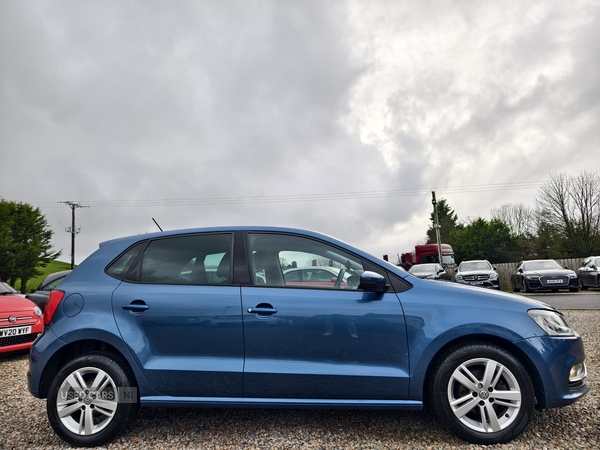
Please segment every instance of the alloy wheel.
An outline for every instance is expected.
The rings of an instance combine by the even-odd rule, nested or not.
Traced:
[[[473,431],[487,433],[502,431],[511,425],[517,417],[521,408],[522,398],[520,387],[516,378],[507,367],[494,360],[485,358],[475,358],[467,361],[456,368],[450,378],[447,391],[448,399],[453,413],[460,422]]]
[[[58,391],[56,403],[56,409],[61,422],[70,431],[78,435],[92,435],[101,431],[109,425],[113,419],[118,406],[118,391],[114,380],[104,371],[95,367],[83,367],[72,372],[69,376],[65,378]]]

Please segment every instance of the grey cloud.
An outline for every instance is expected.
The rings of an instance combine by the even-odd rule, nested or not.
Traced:
[[[83,227],[78,239],[78,261],[94,249],[99,241],[122,235],[156,230],[152,216],[165,228],[249,223],[307,227],[328,233],[380,254],[401,252],[425,234],[430,208],[429,187],[507,182],[522,178],[544,180],[552,164],[539,157],[552,150],[561,159],[572,147],[594,149],[600,139],[595,123],[598,107],[598,7],[595,3],[474,4],[470,2],[405,2],[177,1],[34,2],[9,0],[0,3],[0,147],[2,161],[25,169],[10,171],[0,181],[1,197],[42,204],[55,231],[56,246],[70,252],[64,217],[66,207],[55,202],[71,199],[93,207],[76,211]],[[460,216],[486,215],[490,210],[489,200],[473,195],[454,196],[450,202]],[[372,191],[370,198],[348,198],[325,201],[274,201],[275,196]],[[126,206],[128,200],[221,198],[218,203]],[[558,54],[571,58],[572,67],[560,75],[550,71]],[[418,195],[379,196],[383,191],[420,189]],[[501,152],[507,152],[508,162],[500,160],[498,168],[485,168]],[[262,196],[272,198],[269,202],[227,200]],[[532,148],[525,137],[545,134]],[[402,228],[412,221],[423,224],[413,230]],[[101,201],[121,201],[120,206],[102,206]],[[559,130],[570,142],[553,139]],[[502,204],[511,201],[510,197],[497,198]],[[529,156],[513,160],[521,151]]]

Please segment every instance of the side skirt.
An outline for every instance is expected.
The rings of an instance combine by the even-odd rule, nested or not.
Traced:
[[[291,399],[283,398],[279,399],[267,398],[217,398],[211,397],[207,398],[160,396],[148,396],[140,398],[140,407],[190,407],[213,408],[275,408],[298,409],[390,409],[419,411],[423,409],[422,401],[402,400],[378,400],[314,399]]]

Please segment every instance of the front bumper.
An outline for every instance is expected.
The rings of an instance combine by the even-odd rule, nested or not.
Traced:
[[[535,367],[529,370],[535,389],[538,402],[535,408],[544,409],[566,406],[575,402],[585,395],[590,389],[585,378],[574,381],[569,381],[569,375],[573,366],[585,362],[585,354],[583,342],[580,336],[569,338],[558,338],[545,336],[526,339],[517,343],[518,347],[528,355]]]
[[[455,279],[456,282],[460,284],[467,285],[482,287],[494,289],[500,289],[499,279],[491,280],[477,280],[459,279]]]
[[[33,343],[41,334],[41,324],[39,325],[34,325],[30,334],[12,336],[0,337],[0,354],[5,354],[14,352],[27,351],[29,350]]]
[[[570,279],[568,283],[551,285],[539,278],[535,278],[533,279],[524,279],[523,282],[527,287],[527,290],[532,291],[544,291],[564,289],[579,289],[580,286],[578,278]]]

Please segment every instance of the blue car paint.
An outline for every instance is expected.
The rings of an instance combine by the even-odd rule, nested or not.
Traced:
[[[122,283],[113,293],[113,311],[123,340],[128,343],[138,365],[153,389],[164,395],[209,396],[207,388],[213,389],[213,396],[226,397],[241,397],[243,388],[244,342],[240,303],[240,288],[235,286],[172,286]],[[121,308],[141,297],[151,307],[143,313],[132,313]],[[219,380],[218,389],[215,389],[214,377]]]
[[[347,399],[350,391],[358,399],[391,399],[406,398],[409,378],[408,361],[408,350],[405,343],[406,330],[402,309],[394,293],[379,294],[359,291],[334,291],[305,289],[242,287],[242,299],[244,318],[246,363],[244,373],[245,397],[265,397],[265,386],[268,386],[268,397]],[[259,303],[267,303],[277,309],[277,313],[264,318],[246,311]]]
[[[83,307],[74,316],[71,302],[67,311],[59,307],[50,325],[32,347],[28,377],[29,389],[34,396],[43,398],[48,388],[40,388],[45,369],[61,349],[83,340],[100,340],[111,346],[127,361],[135,376],[140,392],[142,406],[164,405],[261,406],[291,405],[311,407],[372,407],[413,409],[421,407],[425,377],[431,361],[440,350],[457,339],[475,334],[508,342],[518,348],[535,369],[543,385],[544,407],[562,406],[573,402],[590,389],[586,384],[570,391],[566,383],[568,371],[573,363],[584,359],[583,346],[580,338],[550,338],[526,315],[527,310],[551,308],[513,295],[444,283],[420,280],[401,269],[332,238],[303,230],[262,227],[247,228],[233,227],[162,232],[106,241],[61,284],[66,300],[72,295],[83,297]],[[241,344],[215,343],[213,355],[190,357],[183,348],[173,356],[162,358],[153,354],[153,346],[146,336],[132,332],[128,325],[143,323],[145,314],[122,310],[123,302],[132,299],[127,297],[127,285],[105,274],[104,269],[117,255],[138,241],[190,233],[243,231],[299,233],[340,247],[410,282],[413,288],[397,294],[390,292],[363,302],[358,297],[343,315],[334,308],[322,308],[310,314],[306,311],[297,311],[282,302],[276,314],[266,318],[247,313],[247,306],[272,298],[274,303],[282,289],[253,286],[227,286],[227,306],[234,307],[225,314],[213,307],[200,321],[198,314],[192,315],[199,325],[203,319],[207,330],[223,326],[237,336],[245,335]],[[335,337],[343,347],[361,339],[359,333],[367,333],[373,343],[366,348],[374,351],[383,343],[383,360],[378,365],[368,354],[355,361],[349,353],[336,360],[335,353],[324,359],[325,353],[313,355],[286,354],[269,340],[271,329],[284,330],[285,338],[302,345],[306,328],[314,331],[322,325],[324,330],[315,342],[325,343],[327,337]],[[195,396],[185,395],[185,383],[193,383],[201,372],[206,372],[206,381],[216,374],[215,383],[226,379],[225,395],[204,396],[202,391],[193,391]],[[185,325],[186,311],[175,312],[156,306],[158,311],[153,320],[157,327],[168,326],[169,319]],[[377,296],[371,293],[292,289],[284,288],[286,297],[294,294],[306,298],[317,291],[325,300],[344,294]],[[369,322],[361,307],[384,305],[385,316],[383,325]],[[338,388],[330,391],[313,387],[319,382],[328,387],[334,386],[333,379],[343,381],[351,389]],[[324,336],[326,316],[332,316],[336,335]],[[178,375],[179,389],[169,390],[168,382],[175,372],[184,372]],[[355,321],[359,338],[353,338],[349,322]],[[169,286],[170,291],[187,296],[181,286]],[[354,399],[343,398],[343,391],[352,392]],[[381,319],[384,315],[374,310],[373,319]],[[381,382],[385,389],[376,389],[372,384]],[[177,338],[169,343],[167,338],[166,347],[178,344]],[[260,387],[265,381],[272,392]],[[248,385],[244,386],[244,376],[248,376]],[[240,304],[240,315],[234,312]],[[398,341],[387,342],[396,336]]]

